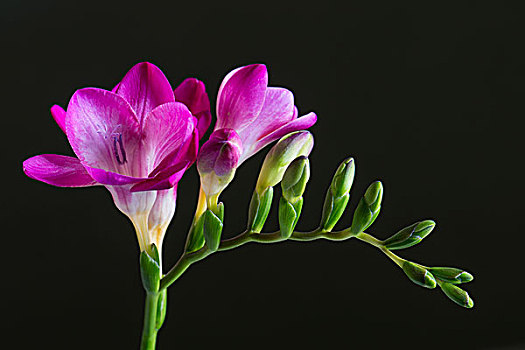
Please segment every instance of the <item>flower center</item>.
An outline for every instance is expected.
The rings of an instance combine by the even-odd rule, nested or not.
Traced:
[[[114,154],[118,163],[123,164],[127,162],[127,160],[125,150],[123,145],[122,136],[122,135],[123,134],[120,133],[112,135],[113,141],[113,148]]]

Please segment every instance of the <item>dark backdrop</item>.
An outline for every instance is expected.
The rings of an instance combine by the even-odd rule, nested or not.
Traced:
[[[325,1],[311,7],[304,2],[268,1],[256,3],[146,2],[138,4],[103,1],[3,1],[1,6],[2,88],[3,271],[2,292],[3,341],[17,341],[16,349],[137,349],[142,321],[143,296],[138,273],[138,246],[131,224],[115,208],[105,188],[58,189],[24,177],[21,164],[26,157],[41,153],[73,154],[48,110],[54,102],[65,106],[75,89],[87,86],[110,88],[136,63],[147,59],[161,67],[174,86],[190,75],[205,81],[213,106],[221,79],[234,67],[260,61],[268,66],[271,84],[292,89],[301,112],[315,111],[320,119],[312,129],[317,142],[311,157],[312,173],[299,229],[313,229],[318,223],[323,196],[338,163],[349,155],[355,157],[357,169],[351,209],[371,181],[381,179],[385,186],[383,211],[371,232],[382,238],[419,219],[434,218],[439,226],[420,246],[399,252],[403,256],[429,265],[462,266],[476,275],[475,281],[466,286],[477,305],[471,311],[458,307],[440,293],[415,286],[380,252],[358,241],[297,243],[289,242],[268,246],[251,244],[233,251],[217,254],[193,266],[169,291],[169,313],[158,340],[158,349],[231,345],[290,347],[318,344],[324,348],[380,348],[390,343],[411,348],[441,348],[496,349],[525,347],[522,269],[523,242],[521,189],[523,65],[523,6],[508,2],[350,2],[337,6]],[[221,197],[226,204],[226,234],[234,234],[244,228],[248,201],[264,154],[260,153],[240,168],[235,181]],[[194,166],[181,181],[176,217],[169,229],[164,248],[165,268],[172,265],[180,253],[195,206],[198,180]],[[276,229],[275,210],[266,228]],[[350,215],[345,215],[339,227],[349,225]]]

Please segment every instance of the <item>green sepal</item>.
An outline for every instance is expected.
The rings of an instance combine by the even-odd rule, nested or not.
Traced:
[[[320,226],[323,230],[327,231],[331,231],[337,223],[341,217],[348,203],[350,196],[348,193],[343,195],[339,197],[334,197],[331,190],[329,190],[326,195],[325,200],[323,207],[322,217]]]
[[[213,213],[213,211],[208,209],[204,214],[203,234],[205,238],[206,245],[209,250],[213,252],[217,250],[219,246],[223,225],[223,223],[221,219]]]
[[[375,220],[379,214],[381,206],[383,191],[382,183],[379,180],[370,185],[361,199],[354,213],[352,223],[350,230],[351,234],[357,234],[367,229]]]
[[[142,251],[140,255],[140,266],[142,283],[145,290],[150,293],[155,293],[159,290],[161,277],[160,274],[160,267],[158,259],[159,255],[157,249],[153,243],[150,248],[155,258],[149,255],[146,251]]]
[[[166,314],[167,306],[167,289],[163,289],[159,294],[159,295],[157,303],[156,326],[156,330],[158,331],[162,326],[164,322]]]
[[[298,199],[294,204],[290,203],[283,197],[281,197],[279,205],[279,220],[280,230],[281,236],[285,238],[289,238],[292,234],[295,227],[298,221],[302,208],[303,202],[303,198]]]
[[[188,254],[199,250],[203,248],[205,243],[205,239],[203,234],[204,216],[202,214],[192,226],[189,233],[187,238],[185,250]]]
[[[461,269],[456,268],[444,267],[433,267],[429,269],[435,277],[445,282],[456,284],[466,283],[472,281],[474,277],[469,273]]]
[[[251,231],[256,233],[260,233],[264,225],[271,207],[273,196],[273,187],[268,187],[260,194],[256,191],[254,191],[250,204],[249,211],[248,224],[247,228]]]
[[[426,269],[418,265],[408,261],[404,261],[402,268],[405,273],[411,281],[418,285],[422,286],[426,288],[432,289],[436,287],[437,283],[433,275]]]
[[[223,222],[224,218],[224,205],[221,201],[217,206],[217,211],[216,215],[217,215],[221,222]]]
[[[402,229],[398,232],[383,242],[383,245],[390,250],[402,249],[407,248],[413,246],[417,244],[422,240],[433,230],[435,226],[435,222],[431,220],[426,220],[424,221],[418,222],[411,225]]]
[[[472,308],[474,305],[474,301],[470,297],[468,293],[460,288],[450,283],[441,283],[440,287],[446,296],[457,304],[463,307],[468,308]]]

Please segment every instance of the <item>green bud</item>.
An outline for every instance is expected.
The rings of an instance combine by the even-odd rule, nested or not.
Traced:
[[[426,269],[418,265],[408,261],[404,261],[402,268],[405,273],[411,281],[423,287],[432,289],[436,287],[437,283],[433,275]]]
[[[156,247],[153,243],[150,247],[150,254],[146,251],[142,251],[140,255],[140,263],[141,277],[144,289],[149,293],[155,293],[159,290],[161,277],[160,272],[159,255]]]
[[[186,243],[185,249],[187,253],[191,253],[199,250],[204,247],[205,243],[205,239],[203,234],[204,216],[205,215],[201,215],[192,225],[190,229]]]
[[[417,244],[424,238],[433,230],[435,226],[435,222],[431,220],[427,220],[418,222],[404,228],[383,242],[383,245],[387,248],[391,250],[401,249],[406,248],[413,246]]]
[[[324,230],[331,231],[337,223],[345,210],[350,197],[349,192],[352,185],[355,172],[355,167],[353,158],[348,158],[340,164],[334,175],[329,189],[326,194],[324,202],[320,227]]]
[[[219,246],[223,225],[222,221],[212,210],[208,209],[203,215],[204,216],[203,233],[206,243],[208,249],[213,252],[217,250]],[[219,214],[221,211],[219,209]]]
[[[159,297],[157,303],[156,327],[156,330],[159,330],[164,322],[166,314],[167,306],[167,289],[163,289],[161,293],[160,291]]]
[[[434,267],[429,269],[435,277],[445,282],[456,284],[466,283],[473,280],[473,276],[469,273],[461,269],[456,268],[444,267]]]
[[[442,283],[440,286],[445,295],[450,299],[459,305],[466,308],[471,308],[474,306],[474,302],[470,297],[467,292],[456,286],[452,284],[448,283]]]
[[[260,233],[264,225],[271,207],[273,196],[273,188],[269,187],[260,194],[259,194],[257,190],[253,193],[249,208],[248,223],[247,229],[253,231],[253,232]]]
[[[339,197],[349,193],[350,190],[353,183],[355,172],[355,164],[353,158],[348,158],[339,165],[333,178],[331,185],[331,190],[334,197]]]
[[[293,161],[288,167],[285,173],[281,182],[282,195],[288,202],[293,203],[297,202],[302,196],[305,190],[305,188],[310,176],[310,170],[308,158],[301,156]]]
[[[304,130],[290,133],[281,138],[269,151],[265,158],[257,181],[256,188],[259,193],[262,193],[266,188],[275,186],[277,184],[281,181],[286,170],[292,161],[299,157],[309,155],[313,147],[313,135],[309,132]]]
[[[365,230],[374,222],[378,215],[380,210],[383,192],[383,187],[381,181],[376,181],[370,185],[361,199],[354,213],[352,224],[350,230],[351,234],[357,234]]]
[[[281,236],[285,238],[289,238],[292,234],[295,227],[298,221],[302,208],[303,202],[303,198],[299,198],[299,200],[292,204],[283,197],[281,197],[279,205],[279,221]]]

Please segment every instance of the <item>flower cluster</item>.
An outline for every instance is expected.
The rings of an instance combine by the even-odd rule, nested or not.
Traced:
[[[315,123],[316,115],[311,113],[299,118],[292,94],[287,88],[268,87],[268,74],[265,66],[261,64],[250,65],[236,69],[226,76],[219,90],[217,101],[217,121],[213,132],[199,151],[199,142],[211,123],[210,103],[203,82],[189,77],[174,90],[161,70],[151,63],[139,63],[133,67],[111,91],[98,88],[84,88],[76,91],[71,98],[66,110],[56,105],[51,108],[51,114],[66,136],[76,157],[51,154],[43,154],[27,159],[23,164],[24,172],[31,178],[59,187],[81,187],[103,185],[109,190],[117,207],[130,218],[136,230],[141,252],[153,244],[160,250],[166,229],[174,214],[175,209],[177,185],[186,170],[197,160],[202,188],[208,199],[217,197],[232,179],[237,167],[268,144],[294,131],[306,129]]]

